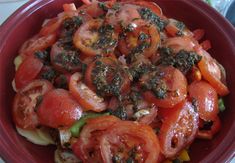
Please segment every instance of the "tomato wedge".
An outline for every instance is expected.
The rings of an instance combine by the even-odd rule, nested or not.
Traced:
[[[25,86],[37,77],[41,70],[43,66],[43,63],[38,59],[32,56],[25,59],[19,67],[17,71],[16,72],[15,76],[16,88],[19,89],[20,89]]]
[[[110,25],[103,25],[103,20],[101,19],[93,19],[88,21],[81,25],[79,29],[75,32],[73,39],[73,42],[75,46],[79,49],[85,54],[89,56],[94,56],[98,54],[103,55],[113,52],[116,46],[118,38],[118,36],[114,31],[113,27]]]
[[[80,119],[80,118],[82,114],[82,109],[75,99],[70,95],[68,91],[61,89],[54,89],[46,94],[43,98],[42,102],[40,105],[37,113],[38,113],[39,120],[41,124],[54,128],[65,127],[71,126],[76,120]]]
[[[41,36],[37,35],[25,42],[22,46],[19,52],[22,57],[25,58],[28,56],[32,56],[36,51],[44,50],[49,47],[53,45],[56,41],[57,37],[56,34],[49,34],[51,35]]]
[[[13,119],[16,125],[21,128],[26,129],[35,129],[40,124],[36,113],[38,105],[38,104],[43,97],[44,94],[51,90],[52,90],[53,87],[50,82],[49,82],[45,80],[35,80],[31,82],[17,93],[14,99],[13,106],[12,115],[13,113]]]
[[[147,24],[147,25],[136,27],[138,28],[133,29],[133,31],[127,32],[124,37],[123,37],[119,40],[119,44],[118,47],[122,54],[127,55],[133,53],[142,47],[143,51],[142,54],[147,57],[151,57],[154,53],[156,53],[158,46],[160,43],[160,35],[155,25],[153,25]],[[140,52],[139,50],[138,53]]]
[[[103,98],[98,96],[98,95],[89,88],[81,81],[82,77],[83,76],[79,73],[74,73],[71,77],[69,85],[69,89],[71,93],[76,99],[79,103],[86,111],[91,110],[96,112],[100,112],[105,110],[107,106],[107,105]]]
[[[112,160],[116,160],[115,159],[123,161],[143,162],[146,163],[153,162],[153,163],[158,161],[160,150],[159,142],[152,128],[146,125],[136,123],[132,121],[120,121],[115,124],[104,133],[102,135],[100,139],[100,144],[101,154],[104,162],[108,163],[112,163]]]
[[[72,146],[73,151],[78,158],[79,158],[84,162],[102,162],[102,159],[100,151],[98,146],[99,144],[99,135],[106,130],[111,127],[117,122],[120,121],[119,119],[113,116],[101,116],[103,117],[99,117],[87,120],[87,123],[83,128],[79,138],[77,142],[74,144]]]
[[[215,59],[212,58],[209,53],[208,53],[204,50],[200,50],[198,54],[200,54],[203,56],[201,60],[198,64],[200,70],[204,79],[208,81],[214,88],[219,95],[224,96],[230,93],[227,87],[221,80],[221,72],[219,67]]]
[[[191,98],[195,99],[198,107],[198,111],[200,118],[201,118],[206,121],[213,120],[216,118],[218,113],[219,113],[218,104],[218,99],[217,94],[214,88],[206,82],[204,81],[201,81],[197,82],[193,82],[193,83],[189,85],[189,94]]]
[[[159,139],[161,148],[161,152],[165,155],[166,158],[170,158],[174,156],[191,143],[194,139],[197,133],[199,120],[199,116],[197,112],[195,112],[194,107],[189,101],[185,100],[184,101],[177,105],[173,108],[167,109],[163,109],[163,111],[167,112],[160,130]]]
[[[130,89],[130,81],[129,77],[127,73],[123,68],[123,65],[115,59],[114,59],[110,57],[104,57],[96,60],[87,67],[85,77],[85,82],[89,88],[90,88],[103,96],[106,96],[117,95],[120,93],[128,93]]]
[[[186,98],[187,94],[187,81],[184,75],[179,70],[175,68],[170,66],[171,67],[164,67],[160,68],[159,72],[155,72],[146,74],[140,79],[140,83],[143,88],[146,89],[143,87],[152,87],[151,90],[147,90],[143,92],[143,95],[146,101],[150,102],[148,103],[153,103],[157,106],[163,108],[171,108]]]

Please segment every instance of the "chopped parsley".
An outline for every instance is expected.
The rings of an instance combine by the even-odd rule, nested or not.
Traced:
[[[162,48],[160,51],[160,56],[161,56],[160,60],[155,64],[160,65],[164,65],[168,66],[171,65],[178,69],[182,72],[186,74],[190,69],[200,61],[202,57],[201,56],[194,52],[188,52],[184,50],[179,51],[177,54],[173,54],[171,49],[169,48]]]
[[[220,112],[222,112],[226,109],[225,108],[224,102],[222,98],[219,98],[218,103]]]
[[[156,25],[157,28],[161,31],[163,30],[166,24],[167,23],[163,20],[149,9],[147,8],[141,8],[140,10],[139,8],[139,13],[142,19],[147,20]]]

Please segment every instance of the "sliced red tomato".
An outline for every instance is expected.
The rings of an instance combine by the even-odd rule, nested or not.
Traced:
[[[32,56],[36,51],[44,50],[49,47],[53,45],[56,41],[57,37],[56,34],[52,34],[45,36],[41,36],[37,35],[25,42],[22,46],[19,52],[22,57],[25,58],[28,56]]]
[[[197,133],[199,120],[199,117],[197,112],[195,112],[194,106],[189,101],[185,100],[173,108],[162,110],[164,111],[168,110],[168,114],[164,118],[163,123],[160,130],[159,139],[161,148],[161,152],[165,155],[166,158],[171,158],[175,156],[183,149],[191,143],[194,139]]]
[[[72,75],[71,78],[69,85],[69,89],[71,93],[76,99],[83,108],[87,111],[87,110],[91,110],[96,112],[100,112],[105,110],[107,108],[107,104],[102,97],[100,97],[87,86],[81,81],[82,77],[83,76],[79,73],[76,73]]]
[[[141,18],[141,17],[138,10],[140,7],[140,6],[132,4],[123,4],[120,10],[108,10],[107,15],[106,13],[105,23],[109,24],[113,26],[117,32],[121,32],[123,28],[124,29],[129,25],[131,24],[135,26],[141,26],[147,23]]]
[[[58,41],[53,45],[50,53],[50,57],[52,65],[59,71],[64,73],[68,72],[72,73],[70,72],[80,71],[82,67],[82,63],[79,57],[80,57],[80,52],[77,50],[73,49],[69,50],[64,47],[63,43],[62,43]]]
[[[200,70],[204,79],[208,81],[214,88],[219,95],[224,96],[230,93],[227,87],[223,82],[222,84],[221,77],[221,72],[219,67],[215,59],[212,58],[209,53],[208,53],[204,50],[200,50],[198,54],[200,54],[203,56],[201,60],[198,64]]]
[[[164,41],[163,46],[167,47],[172,48],[172,50],[176,53],[177,53],[181,50],[190,51],[194,51],[194,47],[198,44],[196,42],[191,39],[191,37],[183,36],[185,37],[175,37],[169,38]]]
[[[130,3],[133,4],[138,5],[142,7],[147,7],[148,8],[154,13],[159,16],[162,16],[162,10],[156,3],[147,1],[135,1]]]
[[[218,133],[221,128],[221,122],[219,117],[217,116],[213,122],[213,123],[210,130],[200,130],[200,128],[197,134],[197,138],[204,139],[206,139],[211,140],[216,133]]]
[[[205,30],[203,29],[197,29],[193,31],[193,35],[194,39],[198,41],[202,39],[203,38],[205,34]]]
[[[87,123],[83,128],[79,138],[77,142],[74,144],[72,146],[73,151],[78,158],[79,158],[84,162],[97,162],[101,161],[102,163],[102,157],[98,146],[99,144],[100,139],[99,139],[101,134],[106,130],[111,127],[117,122],[120,121],[119,119],[113,116],[103,116],[99,117],[90,119],[87,120]]]
[[[52,90],[53,86],[48,81],[44,80],[35,80],[31,82],[17,93],[14,99],[13,106],[12,115],[13,113],[13,119],[16,125],[21,128],[26,129],[35,129],[40,124],[38,118],[37,113],[36,115],[38,105],[43,97],[44,94],[51,90]]]
[[[106,86],[104,87],[109,87],[113,85],[114,87],[115,83],[116,83],[119,88],[117,89],[120,90],[120,93],[128,93],[130,89],[130,80],[128,75],[124,70],[121,64],[116,60],[112,58],[108,57],[104,57],[94,61],[92,64],[88,65],[87,70],[86,68],[85,81],[86,85],[93,90],[100,91],[100,93],[106,96],[109,96],[116,93],[114,92],[108,92],[108,89],[106,92],[101,90],[102,89],[105,84]],[[94,81],[98,81],[100,84],[101,80],[103,80],[102,85],[96,84],[94,84]],[[121,79],[119,83],[116,79]],[[103,68],[106,67],[105,69]]]
[[[166,26],[165,29],[168,35],[172,37],[175,37],[181,35],[187,36],[191,36],[193,35],[191,31],[186,28],[185,26],[181,26],[180,23],[182,23],[174,19],[169,19],[168,18],[169,22]]]
[[[89,0],[83,0],[89,3],[89,5],[83,5],[80,7],[78,9],[79,12],[85,13],[94,18],[98,18],[100,16],[105,14],[105,11],[100,7],[99,6],[99,2],[97,1],[90,2]],[[111,2],[109,1],[107,2],[101,2],[106,4],[104,5],[107,5],[107,3]],[[86,2],[85,4],[87,4]]]
[[[212,45],[211,47],[211,42],[208,40],[203,41],[200,45],[201,45],[203,49],[207,51],[207,50],[211,49]]]
[[[129,121],[122,121],[112,116],[104,116],[98,118],[90,119],[87,124],[83,129],[80,136],[78,141],[73,145],[73,150],[75,154],[85,162],[112,162],[113,159],[118,158],[122,161],[126,161],[129,159],[139,162],[157,162],[160,150],[158,139],[152,129],[148,126]],[[140,157],[134,157],[138,155]]]
[[[164,67],[160,69],[158,73],[162,75],[159,75],[159,79],[163,82],[160,83],[163,83],[163,87],[166,89],[166,93],[164,98],[158,98],[158,97],[154,95],[153,91],[149,90],[148,90],[142,93],[146,101],[149,101],[147,102],[152,103],[159,107],[164,108],[171,108],[186,98],[187,94],[187,81],[184,75],[177,69],[173,67]],[[140,84],[142,85],[151,80],[157,75],[154,73],[152,74],[147,74],[143,76],[140,80],[141,82]]]
[[[216,118],[219,111],[218,106],[218,99],[217,94],[214,88],[206,82],[204,81],[201,81],[197,82],[193,82],[193,83],[189,85],[189,93],[190,97],[196,100],[197,108],[198,106],[198,111],[200,118],[201,118],[206,121],[213,120]]]
[[[158,114],[158,108],[157,107],[153,105],[150,109],[145,109],[150,112],[148,113],[150,114],[147,114],[142,117],[138,120],[141,124],[145,124],[148,125],[152,123]]]
[[[63,8],[65,12],[74,11],[76,11],[77,10],[75,4],[73,3],[69,3],[71,4],[63,4]]]
[[[143,55],[147,57],[151,57],[154,53],[156,53],[158,46],[160,43],[160,35],[155,25],[154,25],[147,24],[147,25],[138,27],[132,31],[126,33],[125,37],[121,38],[119,41],[118,47],[122,54],[127,55],[131,53],[141,46],[142,46],[145,44],[147,44],[143,51]]]
[[[41,70],[43,66],[43,63],[38,59],[32,56],[25,59],[19,67],[17,71],[16,70],[15,78],[16,88],[19,89],[20,89],[25,86],[37,77]]]
[[[82,114],[82,109],[81,107],[76,101],[69,93],[69,92],[63,89],[54,89],[46,94],[43,98],[43,99],[40,105],[37,113],[38,113],[39,120],[41,124],[54,128],[65,127],[71,126],[76,120],[80,119],[80,118]]]
[[[100,140],[100,144],[101,154],[104,161],[104,162],[111,163],[113,159],[117,158],[122,161],[126,161],[130,160],[134,162],[143,162],[147,163],[152,162],[157,162],[160,154],[160,148],[158,139],[155,134],[151,127],[150,127],[146,125],[136,123],[132,121],[120,121],[115,124],[110,128],[101,136]]]
[[[81,25],[79,29],[75,32],[73,40],[74,45],[79,49],[85,54],[89,56],[94,56],[98,54],[102,55],[113,52],[116,46],[118,38],[118,35],[114,31],[112,27],[113,26],[107,25],[108,26],[103,25],[103,20],[101,19],[93,19],[88,21]]]
[[[48,19],[46,23],[45,21],[45,23],[42,27],[39,33],[40,35],[45,36],[46,36],[53,33],[57,34],[60,27],[62,23],[62,18],[61,21],[58,17],[54,17],[56,18],[53,18],[49,20]]]

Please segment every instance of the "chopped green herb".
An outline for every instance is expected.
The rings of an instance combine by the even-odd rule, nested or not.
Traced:
[[[49,68],[49,69],[41,74],[41,76],[42,78],[52,82],[54,78],[55,78],[57,74],[55,70],[51,68]]]
[[[149,38],[149,35],[146,34],[142,32],[139,36],[138,38],[140,41],[144,41]]]
[[[225,108],[224,102],[222,98],[219,98],[218,103],[220,112],[222,112],[226,109]]]
[[[156,64],[159,65],[171,65],[177,68],[181,71],[186,74],[190,69],[200,61],[202,57],[194,52],[189,52],[182,50],[177,53],[178,54],[173,54],[171,49],[169,48],[162,48],[160,51],[161,58],[160,59]]]
[[[164,20],[163,20],[149,9],[147,8],[141,8],[139,11],[140,16],[141,14],[142,19],[143,19],[147,20],[156,25],[157,28],[161,31],[163,30],[166,25],[166,21],[165,23]]]
[[[127,113],[125,107],[121,106],[120,106],[115,110],[109,110],[110,114],[115,116],[121,119],[122,120],[127,120]]]

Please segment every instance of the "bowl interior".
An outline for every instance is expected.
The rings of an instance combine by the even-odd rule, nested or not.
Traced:
[[[56,147],[41,147],[30,143],[16,133],[14,125],[11,116],[11,109],[14,93],[11,87],[11,82],[14,76],[14,68],[13,61],[22,43],[32,36],[37,33],[44,19],[53,17],[62,11],[62,4],[66,2],[63,0],[49,0],[47,1],[39,0],[37,1],[29,2],[6,22],[0,30],[0,104],[0,155],[8,162],[53,162],[53,152]],[[212,50],[209,51],[225,68],[227,72],[227,79],[229,88],[231,92],[225,99],[226,111],[221,114],[222,124],[222,128],[219,134],[211,141],[196,140],[190,148],[190,155],[192,162],[197,162],[201,161],[210,162],[223,162],[234,154],[235,141],[234,140],[233,133],[235,133],[235,111],[232,107],[235,103],[235,93],[233,92],[234,88],[235,76],[230,74],[235,73],[233,66],[235,63],[235,33],[233,28],[217,13],[202,2],[200,1],[194,1],[180,0],[174,1],[156,0],[156,1],[162,9],[164,14],[168,16],[182,21],[192,30],[199,28],[202,28],[206,30],[206,39],[209,39],[212,43]],[[66,3],[75,2],[72,0],[67,0]],[[79,6],[79,1],[75,1],[76,5]]]

